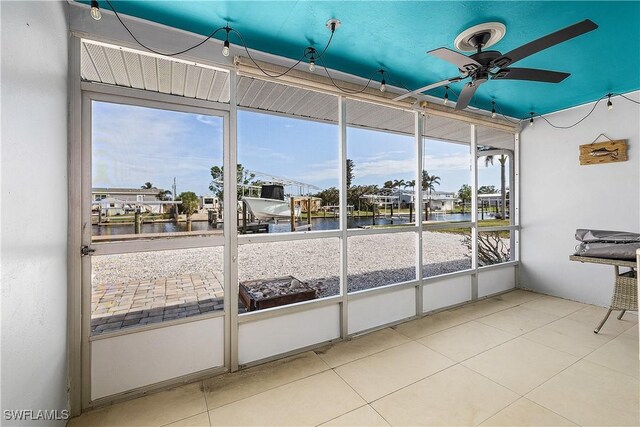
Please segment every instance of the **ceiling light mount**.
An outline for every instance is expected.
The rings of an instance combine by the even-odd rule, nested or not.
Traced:
[[[454,42],[455,47],[460,51],[468,52],[477,51],[478,47],[487,48],[493,45],[502,39],[506,33],[506,28],[504,24],[497,22],[488,22],[471,27],[459,34],[456,38]]]
[[[326,27],[332,32],[333,32],[338,29],[341,25],[341,21],[337,19],[333,18],[331,19],[329,19],[326,23]]]

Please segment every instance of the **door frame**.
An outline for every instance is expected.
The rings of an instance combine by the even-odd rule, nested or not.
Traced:
[[[191,99],[182,97],[86,82],[80,82],[80,112],[80,138],[70,138],[70,174],[77,178],[70,180],[70,211],[80,208],[79,221],[74,221],[80,234],[80,247],[75,246],[70,249],[70,258],[75,258],[74,267],[78,271],[80,285],[72,288],[81,295],[69,309],[80,320],[80,349],[72,352],[70,359],[81,366],[78,380],[76,371],[70,372],[70,382],[80,387],[80,391],[72,389],[70,393],[72,402],[80,396],[80,402],[72,406],[74,416],[84,410],[130,398],[134,394],[141,394],[231,370],[231,317],[237,317],[237,312],[228,308],[232,306],[232,292],[224,292],[224,311],[135,328],[130,331],[123,330],[101,337],[91,337],[91,253],[98,255],[164,250],[176,250],[202,247],[221,246],[204,237],[188,237],[172,239],[147,240],[142,244],[138,241],[91,244],[92,140],[92,102],[96,101],[219,117],[223,120],[223,165],[235,158],[235,134],[231,126],[232,107],[228,104]],[[224,316],[224,365],[109,396],[91,400],[91,341],[197,321]],[[238,240],[230,228],[236,228],[234,221],[225,221],[223,250],[224,290],[230,289],[231,278],[228,270],[231,240]],[[224,183],[226,193],[232,186],[235,168],[225,168]],[[232,203],[225,201],[225,212],[232,212]],[[82,256],[82,247],[90,249],[88,256]]]

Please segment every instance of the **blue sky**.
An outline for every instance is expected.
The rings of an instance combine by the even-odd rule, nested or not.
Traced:
[[[223,120],[218,117],[99,102],[93,102],[93,187],[111,187],[138,188],[148,181],[158,188],[170,189],[175,176],[178,192],[192,191],[199,195],[209,194],[210,168],[214,165],[222,165],[223,133]],[[238,117],[238,161],[248,169],[307,183],[323,188],[338,186],[338,129],[336,125],[239,110]],[[356,128],[347,128],[347,157],[355,161],[354,184],[376,184],[380,186],[387,180],[399,179],[414,180],[415,153],[413,137]],[[442,179],[438,190],[455,192],[464,184],[470,184],[470,154],[468,145],[429,140],[424,140],[424,168]],[[482,161],[479,166],[479,185],[500,185],[499,164],[496,160],[494,167],[485,168]]]

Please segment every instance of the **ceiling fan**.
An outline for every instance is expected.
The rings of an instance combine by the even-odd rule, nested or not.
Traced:
[[[456,46],[461,49],[465,47],[469,50],[477,50],[474,54],[468,56],[444,47],[429,51],[427,53],[456,65],[461,75],[434,83],[404,94],[394,99],[396,101],[439,87],[466,79],[471,78],[465,85],[458,98],[455,109],[462,110],[468,106],[478,87],[489,80],[522,80],[555,83],[559,83],[571,74],[567,73],[547,70],[525,68],[510,68],[511,64],[538,52],[598,28],[597,24],[587,19],[523,45],[504,54],[494,50],[482,50],[498,41],[506,33],[503,24],[493,23],[476,26],[462,33],[456,40]],[[496,40],[496,31],[492,25],[501,27]]]

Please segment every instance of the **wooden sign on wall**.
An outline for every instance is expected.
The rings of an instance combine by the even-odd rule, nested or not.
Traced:
[[[581,145],[579,148],[580,152],[579,160],[581,165],[599,164],[606,163],[626,161],[627,159],[627,140],[613,140],[604,142]]]

